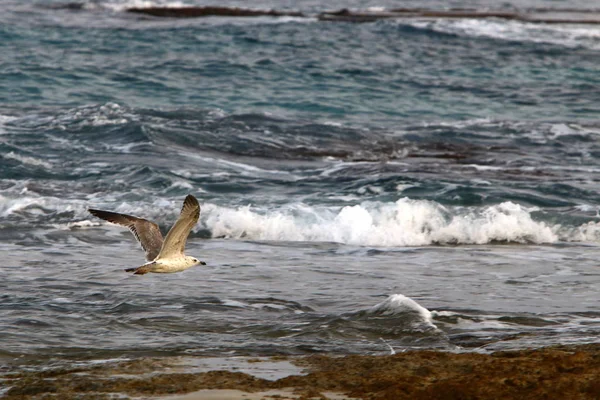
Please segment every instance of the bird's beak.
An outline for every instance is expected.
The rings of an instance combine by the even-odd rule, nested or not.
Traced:
[[[200,265],[206,265],[206,262],[202,261],[200,261]]]

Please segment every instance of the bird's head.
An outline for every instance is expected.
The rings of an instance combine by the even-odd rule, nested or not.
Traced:
[[[201,261],[193,257],[190,257],[191,260],[190,260],[193,264],[194,265],[200,264],[201,265],[205,265],[207,264],[203,261]]]

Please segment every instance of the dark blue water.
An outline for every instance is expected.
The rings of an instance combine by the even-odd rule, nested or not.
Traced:
[[[599,340],[600,226],[600,26],[561,24],[549,25],[497,20],[388,20],[362,24],[320,22],[313,16],[322,9],[318,2],[260,2],[255,7],[301,10],[309,17],[164,19],[125,13],[126,7],[174,3],[87,1],[66,8],[65,3],[0,1],[0,247],[2,254],[0,293],[0,350],[2,357],[155,354],[228,355],[232,354],[385,353],[389,348],[500,349]],[[88,207],[127,213],[156,221],[165,233],[176,218],[186,194],[199,198],[203,212],[188,241],[187,252],[209,263],[174,275],[129,276],[122,269],[143,264],[143,254],[129,232],[88,215]],[[333,2],[327,8],[387,6],[386,2]],[[490,7],[489,3],[456,1],[449,5],[432,2],[430,7]],[[514,2],[503,7],[553,7],[553,2]]]

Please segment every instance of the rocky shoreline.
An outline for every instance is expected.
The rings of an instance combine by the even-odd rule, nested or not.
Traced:
[[[383,356],[350,355],[344,356],[313,355],[304,357],[236,358],[224,368],[212,363],[204,371],[194,367],[190,360],[182,357],[144,358],[133,360],[84,363],[77,367],[27,369],[22,366],[2,367],[0,392],[6,400],[55,398],[66,399],[96,399],[123,398],[198,399],[344,399],[531,399],[600,399],[600,343],[575,346],[561,346],[529,350],[502,351],[489,354],[430,351],[408,351],[393,355]],[[267,367],[260,373],[263,362]],[[293,366],[286,371],[286,365]]]
[[[503,10],[451,9],[437,10],[433,9],[411,8],[372,10],[355,10],[343,9],[335,11],[324,11],[312,16],[298,11],[287,11],[250,9],[233,7],[204,6],[200,7],[142,7],[128,8],[126,12],[155,17],[180,18],[193,18],[214,16],[227,17],[257,17],[261,16],[280,17],[284,16],[293,17],[315,17],[321,21],[358,22],[370,22],[385,19],[435,19],[439,18],[454,19],[487,19],[491,18],[531,23],[562,24],[600,24],[600,9],[549,9]]]

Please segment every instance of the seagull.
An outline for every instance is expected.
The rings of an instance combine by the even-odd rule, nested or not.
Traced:
[[[179,218],[169,231],[164,241],[158,225],[148,220],[124,214],[94,209],[87,209],[91,214],[109,222],[127,227],[133,234],[145,252],[147,262],[140,267],[124,269],[125,271],[140,275],[150,272],[157,273],[171,273],[183,271],[197,264],[206,265],[206,263],[195,258],[184,254],[184,250],[187,238],[192,228],[199,221],[200,207],[197,199],[193,195],[189,195],[185,198]]]

